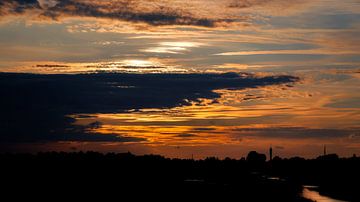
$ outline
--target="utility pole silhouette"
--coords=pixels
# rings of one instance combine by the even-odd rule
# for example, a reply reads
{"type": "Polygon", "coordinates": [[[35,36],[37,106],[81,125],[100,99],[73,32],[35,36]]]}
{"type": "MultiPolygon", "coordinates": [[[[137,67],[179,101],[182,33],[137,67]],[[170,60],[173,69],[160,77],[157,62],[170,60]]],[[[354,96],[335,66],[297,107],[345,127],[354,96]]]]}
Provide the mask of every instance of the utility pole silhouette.
{"type": "Polygon", "coordinates": [[[272,161],[273,150],[271,145],[269,151],[270,161],[272,161]]]}

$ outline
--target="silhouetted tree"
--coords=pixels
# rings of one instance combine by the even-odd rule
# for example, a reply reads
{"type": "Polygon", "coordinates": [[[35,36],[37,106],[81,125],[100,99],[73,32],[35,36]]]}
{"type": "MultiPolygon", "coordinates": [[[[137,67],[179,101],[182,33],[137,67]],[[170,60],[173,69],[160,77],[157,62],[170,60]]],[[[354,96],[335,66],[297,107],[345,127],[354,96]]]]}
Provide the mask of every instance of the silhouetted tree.
{"type": "Polygon", "coordinates": [[[246,160],[251,163],[264,163],[266,160],[266,156],[265,154],[261,154],[255,151],[252,151],[248,153],[246,160]]]}

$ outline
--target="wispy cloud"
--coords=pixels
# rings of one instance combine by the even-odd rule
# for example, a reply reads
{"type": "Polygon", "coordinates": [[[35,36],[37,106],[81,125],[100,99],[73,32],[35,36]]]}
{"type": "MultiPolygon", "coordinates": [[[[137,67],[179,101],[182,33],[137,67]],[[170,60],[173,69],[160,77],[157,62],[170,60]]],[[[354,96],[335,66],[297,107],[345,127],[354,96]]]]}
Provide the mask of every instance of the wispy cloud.
{"type": "Polygon", "coordinates": [[[258,55],[345,55],[349,55],[353,54],[358,55],[359,53],[360,52],[348,50],[350,51],[334,51],[323,49],[311,49],[309,50],[278,50],[258,51],[245,51],[231,52],[227,52],[215,54],[213,55],[224,56],[239,56],[258,55]]]}
{"type": "Polygon", "coordinates": [[[146,49],[142,49],[140,50],[141,52],[156,53],[178,54],[182,54],[182,53],[190,51],[189,49],[198,47],[206,45],[204,43],[194,42],[161,42],[155,47],[151,47],[146,49]]]}
{"type": "Polygon", "coordinates": [[[95,41],[97,42],[93,42],[92,44],[97,45],[105,46],[116,45],[120,45],[125,43],[121,41],[95,41]]]}

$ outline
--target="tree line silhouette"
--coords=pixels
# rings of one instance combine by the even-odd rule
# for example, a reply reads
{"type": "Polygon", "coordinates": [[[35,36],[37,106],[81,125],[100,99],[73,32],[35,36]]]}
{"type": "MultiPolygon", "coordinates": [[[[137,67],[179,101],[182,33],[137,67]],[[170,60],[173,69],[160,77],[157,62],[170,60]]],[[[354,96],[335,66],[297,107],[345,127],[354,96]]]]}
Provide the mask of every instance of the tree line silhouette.
{"type": "Polygon", "coordinates": [[[145,197],[149,200],[186,200],[190,199],[207,200],[217,199],[223,201],[234,199],[241,201],[310,201],[301,197],[302,185],[317,185],[319,192],[333,197],[353,201],[359,201],[358,184],[360,179],[359,175],[360,161],[359,157],[341,158],[334,154],[325,155],[314,159],[306,159],[298,157],[286,159],[275,157],[270,161],[266,161],[266,155],[251,151],[247,157],[239,160],[228,158],[222,160],[212,157],[200,160],[188,159],[171,159],[156,155],[149,155],[137,156],[130,153],[109,153],[105,154],[94,152],[75,152],[71,153],[59,152],[44,152],[36,154],[14,154],[6,153],[0,154],[2,184],[4,193],[10,193],[14,191],[20,194],[29,194],[29,196],[42,196],[44,192],[63,196],[72,194],[90,197],[94,195],[123,199],[130,196],[133,200],[145,197]]]}

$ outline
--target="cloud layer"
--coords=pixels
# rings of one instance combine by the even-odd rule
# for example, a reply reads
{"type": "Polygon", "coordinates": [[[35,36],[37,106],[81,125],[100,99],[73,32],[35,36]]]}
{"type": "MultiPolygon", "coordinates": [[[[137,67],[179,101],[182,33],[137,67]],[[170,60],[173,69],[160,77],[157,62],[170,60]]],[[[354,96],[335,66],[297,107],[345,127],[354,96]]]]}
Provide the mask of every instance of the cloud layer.
{"type": "Polygon", "coordinates": [[[95,0],[5,0],[0,3],[0,16],[19,15],[26,15],[31,18],[46,20],[58,20],[67,17],[89,17],[102,18],[137,23],[143,23],[154,26],[165,25],[183,25],[209,27],[222,26],[242,22],[249,22],[259,12],[276,14],[279,9],[283,12],[288,12],[292,10],[301,10],[299,7],[309,1],[291,1],[291,2],[279,0],[224,0],[220,1],[214,0],[195,0],[191,1],[171,0],[105,0],[103,1],[95,0]]]}
{"type": "Polygon", "coordinates": [[[237,74],[92,74],[70,75],[44,75],[22,74],[5,74],[0,74],[0,93],[2,98],[0,102],[1,111],[0,124],[0,142],[27,142],[50,141],[120,141],[142,141],[142,139],[110,134],[105,135],[93,134],[88,134],[87,131],[100,125],[96,123],[81,127],[73,125],[75,120],[67,115],[86,113],[90,114],[103,113],[114,113],[132,109],[157,108],[168,108],[195,102],[200,98],[214,99],[220,96],[212,90],[227,88],[245,88],[293,82],[297,82],[298,78],[290,76],[284,76],[254,77],[250,75],[245,77],[237,74]]]}
{"type": "Polygon", "coordinates": [[[169,6],[169,2],[165,3],[155,1],[150,4],[145,1],[130,1],[126,0],[106,1],[84,0],[40,1],[32,0],[6,0],[0,3],[0,16],[27,14],[37,18],[50,19],[57,20],[64,17],[88,17],[103,18],[138,23],[144,23],[155,26],[164,25],[186,25],[210,27],[214,27],[218,23],[223,23],[232,22],[232,19],[219,19],[203,17],[198,17],[189,12],[184,9],[180,9],[169,6]]]}

